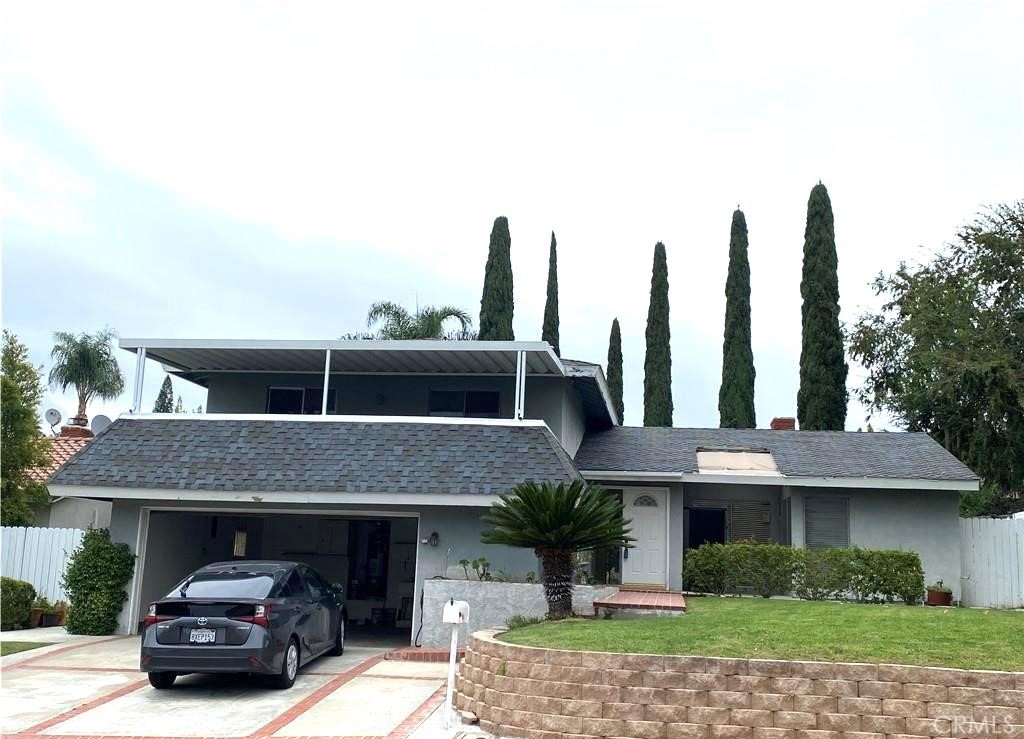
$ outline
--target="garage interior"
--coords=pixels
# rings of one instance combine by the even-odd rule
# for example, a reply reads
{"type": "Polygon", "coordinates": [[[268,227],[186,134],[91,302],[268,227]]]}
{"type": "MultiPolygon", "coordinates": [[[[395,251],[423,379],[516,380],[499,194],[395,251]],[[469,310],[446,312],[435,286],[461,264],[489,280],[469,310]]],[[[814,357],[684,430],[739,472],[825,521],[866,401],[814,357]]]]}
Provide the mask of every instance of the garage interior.
{"type": "Polygon", "coordinates": [[[318,570],[329,582],[343,586],[351,633],[408,639],[412,623],[415,586],[418,518],[317,514],[150,511],[137,618],[141,619],[149,602],[161,599],[182,579],[196,569],[211,562],[248,559],[272,559],[304,562],[318,570]]]}

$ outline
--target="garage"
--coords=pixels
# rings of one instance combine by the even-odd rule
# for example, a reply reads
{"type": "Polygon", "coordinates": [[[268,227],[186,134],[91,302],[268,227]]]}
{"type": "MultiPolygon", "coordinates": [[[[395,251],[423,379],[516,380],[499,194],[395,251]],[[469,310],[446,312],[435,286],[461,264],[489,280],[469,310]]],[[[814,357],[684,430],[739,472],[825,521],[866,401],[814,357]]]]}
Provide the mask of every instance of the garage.
{"type": "Polygon", "coordinates": [[[248,559],[273,559],[305,562],[318,570],[329,582],[343,587],[351,632],[408,640],[413,619],[419,517],[415,514],[351,514],[274,512],[149,510],[141,526],[139,568],[142,576],[137,585],[131,611],[137,626],[147,604],[165,596],[180,580],[199,567],[212,562],[248,559]]]}

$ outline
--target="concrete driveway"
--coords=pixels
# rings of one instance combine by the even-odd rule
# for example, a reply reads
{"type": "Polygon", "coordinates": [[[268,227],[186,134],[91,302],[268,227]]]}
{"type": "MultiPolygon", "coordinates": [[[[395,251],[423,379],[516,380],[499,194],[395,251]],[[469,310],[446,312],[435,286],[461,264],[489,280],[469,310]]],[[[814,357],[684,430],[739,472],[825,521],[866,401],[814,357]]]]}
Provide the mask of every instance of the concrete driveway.
{"type": "Polygon", "coordinates": [[[179,678],[172,690],[152,690],[144,673],[138,672],[139,642],[137,637],[108,638],[81,638],[3,658],[0,697],[4,706],[0,732],[16,739],[39,739],[43,736],[80,737],[213,737],[239,739],[266,739],[273,737],[388,737],[392,739],[425,736],[427,727],[437,721],[424,722],[443,701],[446,663],[384,660],[387,647],[356,643],[348,644],[342,657],[322,657],[301,670],[294,686],[287,691],[270,688],[257,679],[231,676],[192,675],[179,678]]]}

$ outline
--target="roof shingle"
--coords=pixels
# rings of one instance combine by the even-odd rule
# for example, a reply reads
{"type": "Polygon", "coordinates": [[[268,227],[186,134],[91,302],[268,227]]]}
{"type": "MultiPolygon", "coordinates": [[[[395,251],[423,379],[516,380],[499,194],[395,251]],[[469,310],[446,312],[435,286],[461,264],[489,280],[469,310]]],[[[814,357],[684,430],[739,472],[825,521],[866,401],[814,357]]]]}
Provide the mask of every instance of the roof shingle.
{"type": "Polygon", "coordinates": [[[57,436],[50,438],[51,445],[50,449],[51,463],[44,467],[31,468],[27,472],[30,479],[36,482],[46,483],[52,474],[80,450],[93,440],[92,437],[75,437],[57,436]]]}

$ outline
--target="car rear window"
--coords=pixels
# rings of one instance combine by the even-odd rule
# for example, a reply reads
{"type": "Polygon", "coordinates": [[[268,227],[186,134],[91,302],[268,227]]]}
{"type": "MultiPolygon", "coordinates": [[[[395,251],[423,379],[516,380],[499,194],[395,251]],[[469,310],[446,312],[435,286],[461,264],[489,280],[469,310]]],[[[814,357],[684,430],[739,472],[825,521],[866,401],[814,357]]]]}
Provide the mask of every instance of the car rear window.
{"type": "Polygon", "coordinates": [[[227,572],[200,572],[184,580],[167,594],[167,598],[266,598],[274,583],[274,578],[271,573],[263,572],[231,571],[227,572]]]}

